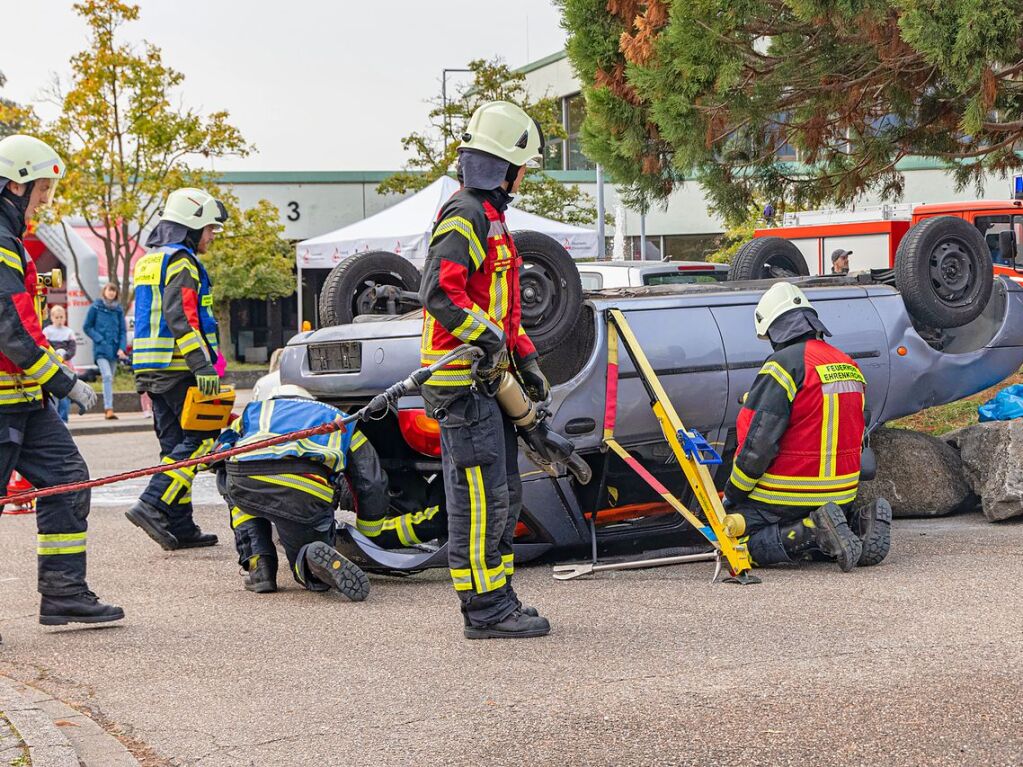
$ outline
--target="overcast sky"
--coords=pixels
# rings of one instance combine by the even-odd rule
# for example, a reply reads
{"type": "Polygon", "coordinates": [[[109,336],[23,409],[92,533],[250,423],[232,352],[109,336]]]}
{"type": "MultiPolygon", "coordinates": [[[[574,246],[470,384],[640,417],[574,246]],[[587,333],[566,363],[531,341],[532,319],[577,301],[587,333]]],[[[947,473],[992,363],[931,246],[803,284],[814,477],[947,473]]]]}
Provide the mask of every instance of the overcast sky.
{"type": "MultiPolygon", "coordinates": [[[[162,48],[166,63],[185,74],[184,104],[206,111],[228,109],[233,122],[259,151],[245,160],[220,161],[217,170],[390,170],[404,163],[400,137],[425,125],[428,108],[424,100],[439,92],[442,68],[464,67],[470,59],[500,56],[514,68],[562,49],[565,37],[557,9],[547,0],[519,0],[499,3],[461,0],[218,0],[141,0],[141,20],[124,27],[124,39],[147,40],[162,48]]],[[[0,69],[9,80],[0,94],[20,102],[36,102],[54,72],[67,80],[71,55],[85,47],[86,28],[67,0],[0,0],[5,29],[20,29],[20,34],[6,34],[0,53],[0,69]]],[[[53,116],[52,107],[38,106],[44,117],[53,116]]]]}

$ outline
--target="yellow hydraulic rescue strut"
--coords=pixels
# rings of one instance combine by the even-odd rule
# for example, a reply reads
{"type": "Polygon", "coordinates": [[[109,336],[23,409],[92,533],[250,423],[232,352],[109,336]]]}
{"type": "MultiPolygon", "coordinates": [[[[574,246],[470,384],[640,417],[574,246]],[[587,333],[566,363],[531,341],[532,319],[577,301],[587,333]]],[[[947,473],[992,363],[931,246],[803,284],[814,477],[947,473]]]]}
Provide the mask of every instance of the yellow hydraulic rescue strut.
{"type": "Polygon", "coordinates": [[[721,458],[699,432],[688,430],[682,422],[621,310],[610,308],[607,312],[608,344],[608,364],[603,442],[710,542],[717,552],[719,567],[721,556],[727,561],[731,576],[728,581],[743,584],[760,583],[760,579],[751,573],[752,565],[746,545],[737,541],[735,536],[742,533],[741,526],[725,512],[707,465],[721,463],[721,458]],[[614,438],[618,383],[618,354],[619,340],[631,359],[648,394],[653,412],[708,522],[704,523],[683,504],[614,438]]]}

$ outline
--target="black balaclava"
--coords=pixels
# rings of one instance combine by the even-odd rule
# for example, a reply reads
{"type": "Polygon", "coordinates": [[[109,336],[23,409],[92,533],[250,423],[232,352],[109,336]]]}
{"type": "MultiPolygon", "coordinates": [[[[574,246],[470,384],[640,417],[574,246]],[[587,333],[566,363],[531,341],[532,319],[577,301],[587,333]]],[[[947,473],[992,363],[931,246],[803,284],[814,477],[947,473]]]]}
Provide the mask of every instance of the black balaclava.
{"type": "Polygon", "coordinates": [[[777,318],[767,329],[767,334],[773,349],[776,351],[797,342],[825,336],[831,336],[830,332],[820,320],[814,309],[803,308],[786,312],[777,318]]]}
{"type": "Polygon", "coordinates": [[[202,229],[192,229],[176,222],[166,221],[160,221],[147,238],[146,247],[155,249],[170,245],[183,244],[190,249],[193,253],[197,253],[198,244],[202,234],[202,229]]]}
{"type": "Polygon", "coordinates": [[[458,173],[459,179],[465,187],[476,189],[482,191],[490,191],[498,188],[511,176],[512,181],[518,171],[518,166],[513,166],[507,161],[488,153],[472,149],[459,149],[458,173]]]}
{"type": "Polygon", "coordinates": [[[2,186],[0,186],[0,200],[3,200],[13,208],[16,214],[16,220],[20,227],[19,235],[23,233],[27,227],[26,216],[28,203],[35,183],[35,180],[25,183],[26,188],[24,193],[20,196],[14,194],[9,190],[9,179],[2,179],[2,186]]]}

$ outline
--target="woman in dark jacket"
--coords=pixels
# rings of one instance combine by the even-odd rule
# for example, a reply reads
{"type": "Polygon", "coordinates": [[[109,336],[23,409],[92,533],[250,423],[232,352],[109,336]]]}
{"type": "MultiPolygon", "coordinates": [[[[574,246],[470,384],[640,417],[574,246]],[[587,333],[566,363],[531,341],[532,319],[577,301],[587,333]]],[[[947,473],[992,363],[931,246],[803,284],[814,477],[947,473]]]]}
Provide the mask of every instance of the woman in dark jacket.
{"type": "Polygon", "coordinates": [[[114,283],[106,283],[100,296],[89,309],[83,330],[93,342],[94,357],[102,375],[105,418],[116,419],[113,409],[113,378],[117,360],[126,358],[127,336],[124,311],[118,300],[120,288],[114,283]]]}

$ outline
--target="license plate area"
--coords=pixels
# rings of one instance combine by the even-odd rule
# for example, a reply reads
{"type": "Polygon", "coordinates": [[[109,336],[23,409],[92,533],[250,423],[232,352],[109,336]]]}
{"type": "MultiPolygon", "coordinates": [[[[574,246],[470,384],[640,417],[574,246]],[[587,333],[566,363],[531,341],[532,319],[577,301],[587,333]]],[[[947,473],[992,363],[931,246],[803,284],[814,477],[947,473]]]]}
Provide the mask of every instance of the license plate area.
{"type": "Polygon", "coordinates": [[[311,373],[352,373],[361,371],[361,342],[355,341],[335,341],[323,343],[310,344],[307,351],[308,364],[311,373]]]}

